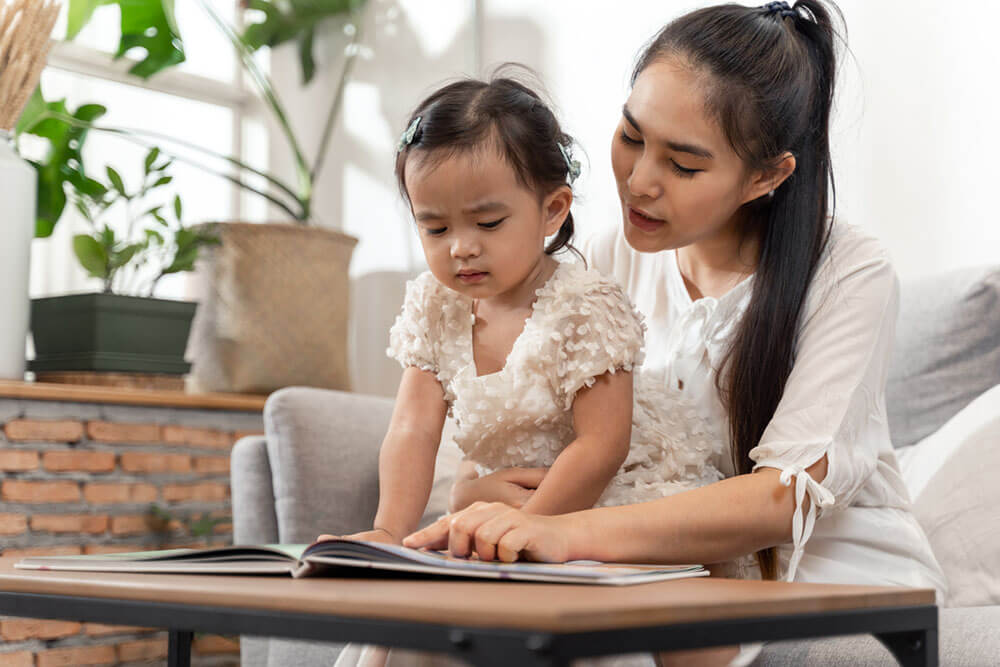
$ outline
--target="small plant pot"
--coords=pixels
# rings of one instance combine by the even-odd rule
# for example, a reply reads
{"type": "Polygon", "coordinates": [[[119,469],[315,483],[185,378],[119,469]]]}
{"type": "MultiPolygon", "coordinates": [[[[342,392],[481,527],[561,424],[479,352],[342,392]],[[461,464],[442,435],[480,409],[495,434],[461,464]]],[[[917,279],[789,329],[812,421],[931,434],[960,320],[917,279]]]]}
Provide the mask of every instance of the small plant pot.
{"type": "Polygon", "coordinates": [[[197,304],[190,302],[99,293],[91,293],[34,299],[31,303],[31,325],[36,355],[27,367],[34,372],[59,371],[103,371],[133,373],[186,374],[191,366],[184,359],[186,345],[197,304]]]}

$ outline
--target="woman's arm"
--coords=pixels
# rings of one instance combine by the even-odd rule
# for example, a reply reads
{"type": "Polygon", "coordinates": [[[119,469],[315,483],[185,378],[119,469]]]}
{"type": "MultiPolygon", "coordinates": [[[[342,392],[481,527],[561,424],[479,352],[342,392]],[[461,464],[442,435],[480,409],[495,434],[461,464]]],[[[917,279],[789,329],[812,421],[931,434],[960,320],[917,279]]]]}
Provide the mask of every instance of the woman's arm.
{"type": "MultiPolygon", "coordinates": [[[[640,504],[586,510],[553,517],[532,515],[500,504],[476,503],[462,512],[443,519],[404,540],[405,546],[450,549],[455,556],[467,556],[474,550],[484,559],[498,559],[510,562],[519,558],[555,562],[587,558],[609,562],[710,563],[719,562],[791,541],[793,515],[795,508],[794,489],[781,484],[778,470],[762,467],[756,473],[741,475],[686,492],[640,504]]],[[[816,479],[824,479],[827,465],[825,457],[806,470],[816,479]]]]}
{"type": "Polygon", "coordinates": [[[434,373],[410,366],[404,370],[389,428],[381,446],[379,461],[379,484],[380,492],[378,509],[373,525],[376,530],[386,531],[397,542],[416,528],[425,508],[432,488],[435,459],[447,410],[443,388],[434,373]]]}
{"type": "Polygon", "coordinates": [[[591,507],[595,504],[628,455],[631,431],[633,379],[631,372],[619,371],[598,376],[590,387],[582,387],[576,394],[573,404],[573,416],[575,439],[563,449],[536,490],[523,506],[524,511],[537,514],[561,514],[591,507]]]}

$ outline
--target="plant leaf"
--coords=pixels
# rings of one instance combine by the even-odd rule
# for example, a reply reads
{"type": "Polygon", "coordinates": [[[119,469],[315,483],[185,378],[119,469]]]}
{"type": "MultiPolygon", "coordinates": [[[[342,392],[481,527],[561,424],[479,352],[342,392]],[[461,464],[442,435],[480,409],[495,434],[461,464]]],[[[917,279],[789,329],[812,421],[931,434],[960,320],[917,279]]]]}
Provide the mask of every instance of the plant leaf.
{"type": "Polygon", "coordinates": [[[140,48],[146,53],[128,72],[145,79],[163,70],[178,64],[186,60],[180,35],[176,28],[176,21],[173,14],[174,4],[172,0],[110,0],[110,2],[119,5],[121,13],[121,37],[115,59],[120,58],[133,49],[140,48]]]}
{"type": "Polygon", "coordinates": [[[293,40],[297,42],[302,70],[302,79],[305,84],[312,80],[315,70],[315,64],[312,51],[315,31],[319,23],[329,18],[343,15],[361,8],[367,0],[248,0],[245,4],[246,9],[255,10],[263,15],[263,20],[248,25],[241,36],[241,41],[253,52],[265,46],[272,48],[293,40]]]}
{"type": "Polygon", "coordinates": [[[144,163],[144,172],[148,175],[152,169],[154,163],[160,154],[160,149],[157,147],[153,147],[147,154],[144,163]]]}
{"type": "Polygon", "coordinates": [[[153,188],[168,184],[173,180],[173,176],[162,176],[156,181],[154,183],[151,187],[153,188]]]}
{"type": "Polygon", "coordinates": [[[82,193],[95,195],[103,191],[103,186],[86,177],[82,151],[88,132],[87,128],[75,127],[55,118],[45,117],[47,113],[70,115],[79,120],[91,123],[106,113],[105,107],[94,104],[82,105],[70,114],[64,99],[49,102],[44,99],[39,88],[34,94],[19,122],[18,131],[46,139],[49,145],[45,157],[32,163],[37,172],[36,237],[43,238],[51,235],[67,204],[65,189],[67,183],[82,193]]]}
{"type": "Polygon", "coordinates": [[[124,184],[122,178],[116,170],[110,166],[106,166],[107,175],[114,189],[123,196],[127,197],[124,184]]]}
{"type": "Polygon", "coordinates": [[[108,258],[103,247],[99,241],[90,235],[75,235],[73,239],[73,250],[80,263],[90,276],[102,279],[106,279],[110,273],[108,265],[108,258]]]}
{"type": "Polygon", "coordinates": [[[179,195],[175,195],[173,203],[174,210],[177,221],[180,222],[182,218],[182,203],[179,195]]]}
{"type": "Polygon", "coordinates": [[[135,243],[126,246],[120,250],[111,253],[109,260],[109,265],[112,271],[124,266],[129,263],[138,251],[145,249],[145,243],[135,243]]]}
{"type": "Polygon", "coordinates": [[[70,41],[74,39],[89,21],[95,9],[102,4],[105,4],[105,0],[69,0],[68,7],[67,26],[65,40],[70,41]]]}
{"type": "Polygon", "coordinates": [[[297,40],[303,85],[308,84],[313,78],[315,74],[316,68],[313,52],[314,36],[315,32],[314,29],[308,29],[298,36],[297,40]]]}

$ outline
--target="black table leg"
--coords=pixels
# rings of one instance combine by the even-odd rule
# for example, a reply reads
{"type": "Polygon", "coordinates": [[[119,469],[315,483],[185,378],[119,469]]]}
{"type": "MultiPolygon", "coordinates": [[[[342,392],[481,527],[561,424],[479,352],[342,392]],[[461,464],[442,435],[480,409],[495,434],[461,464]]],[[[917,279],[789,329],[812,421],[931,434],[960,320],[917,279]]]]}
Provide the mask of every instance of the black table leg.
{"type": "Polygon", "coordinates": [[[191,650],[193,635],[192,631],[174,630],[169,630],[168,651],[168,667],[190,667],[191,661],[191,650]]]}
{"type": "Polygon", "coordinates": [[[907,632],[877,634],[873,635],[886,646],[896,658],[902,667],[938,667],[938,632],[936,627],[923,630],[907,632]]]}
{"type": "Polygon", "coordinates": [[[452,630],[449,635],[449,640],[453,647],[452,654],[464,659],[476,667],[505,667],[512,665],[527,667],[562,667],[569,664],[569,660],[552,653],[552,637],[547,634],[533,634],[526,637],[475,631],[452,630]]]}

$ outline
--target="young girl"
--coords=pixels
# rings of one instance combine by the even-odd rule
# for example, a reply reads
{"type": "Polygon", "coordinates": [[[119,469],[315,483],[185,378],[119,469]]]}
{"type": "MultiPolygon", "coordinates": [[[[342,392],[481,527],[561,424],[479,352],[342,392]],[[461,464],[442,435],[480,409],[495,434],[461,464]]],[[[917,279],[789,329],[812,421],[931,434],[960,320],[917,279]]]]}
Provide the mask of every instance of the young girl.
{"type": "MultiPolygon", "coordinates": [[[[409,283],[402,312],[391,331],[388,353],[405,367],[393,415],[380,452],[380,501],[373,529],[350,537],[396,543],[416,529],[431,488],[435,456],[446,414],[453,415],[459,429],[455,441],[482,474],[514,467],[546,467],[550,469],[523,508],[527,512],[547,515],[656,498],[716,481],[721,477],[715,466],[717,436],[659,380],[632,379],[642,360],[643,322],[615,282],[579,263],[559,263],[551,255],[568,246],[573,234],[571,183],[579,168],[569,155],[570,137],[563,133],[553,113],[532,90],[507,77],[486,81],[466,80],[443,87],[418,105],[400,142],[396,166],[399,187],[411,208],[430,270],[409,283]]],[[[380,663],[379,651],[348,646],[337,665],[380,663]]]]}
{"type": "Polygon", "coordinates": [[[482,474],[513,467],[551,467],[523,510],[544,515],[658,497],[719,479],[710,434],[698,427],[678,431],[666,416],[673,398],[660,381],[632,378],[642,360],[643,323],[617,284],[579,263],[560,263],[552,255],[569,246],[573,231],[571,183],[579,168],[568,151],[572,141],[537,94],[514,79],[499,77],[490,81],[464,80],[436,90],[417,107],[399,144],[396,171],[401,192],[410,204],[430,270],[409,283],[403,308],[391,331],[388,353],[405,367],[393,416],[380,453],[380,502],[373,529],[353,537],[398,543],[418,526],[431,486],[435,455],[447,413],[457,422],[456,443],[482,474]]]}

